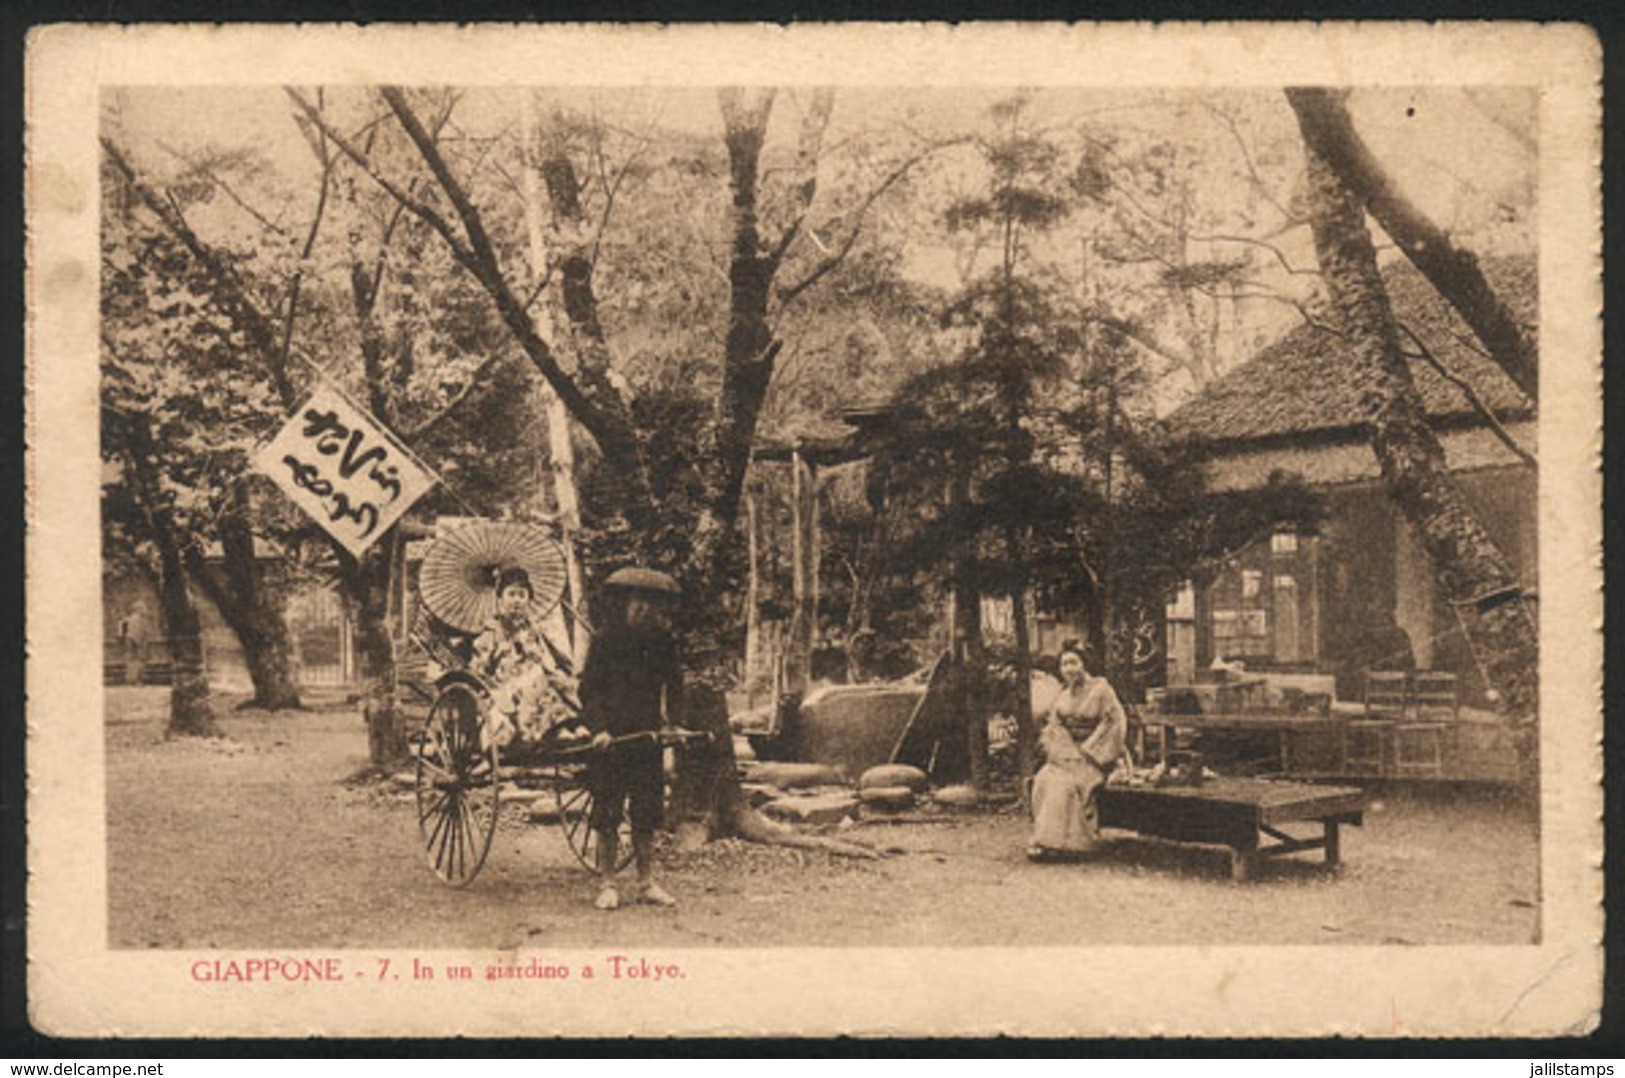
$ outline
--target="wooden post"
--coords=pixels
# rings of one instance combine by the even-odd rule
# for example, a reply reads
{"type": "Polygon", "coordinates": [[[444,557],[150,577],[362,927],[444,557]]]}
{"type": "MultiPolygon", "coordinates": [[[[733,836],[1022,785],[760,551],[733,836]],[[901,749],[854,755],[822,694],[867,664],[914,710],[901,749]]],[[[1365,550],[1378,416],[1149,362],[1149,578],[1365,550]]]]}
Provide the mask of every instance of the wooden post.
{"type": "Polygon", "coordinates": [[[812,556],[808,523],[813,508],[809,505],[811,486],[803,456],[798,448],[792,451],[790,462],[792,484],[792,612],[786,660],[786,692],[805,693],[811,679],[811,659],[815,597],[809,583],[809,567],[812,556]]]}
{"type": "MultiPolygon", "coordinates": [[[[1194,611],[1194,631],[1195,635],[1194,658],[1196,670],[1208,669],[1215,657],[1215,651],[1211,613],[1211,583],[1193,581],[1194,611]]],[[[1191,673],[1191,680],[1195,681],[1195,669],[1191,673]]]]}
{"type": "Polygon", "coordinates": [[[758,520],[755,496],[748,488],[744,495],[746,518],[748,569],[746,601],[746,630],[744,668],[744,680],[748,696],[748,706],[753,708],[756,703],[755,693],[760,656],[760,574],[758,541],[758,520]]]}
{"type": "Polygon", "coordinates": [[[807,465],[808,505],[808,615],[810,644],[808,662],[810,675],[811,656],[820,644],[821,569],[822,553],[821,518],[819,495],[821,478],[815,466],[810,460],[807,465]]]}

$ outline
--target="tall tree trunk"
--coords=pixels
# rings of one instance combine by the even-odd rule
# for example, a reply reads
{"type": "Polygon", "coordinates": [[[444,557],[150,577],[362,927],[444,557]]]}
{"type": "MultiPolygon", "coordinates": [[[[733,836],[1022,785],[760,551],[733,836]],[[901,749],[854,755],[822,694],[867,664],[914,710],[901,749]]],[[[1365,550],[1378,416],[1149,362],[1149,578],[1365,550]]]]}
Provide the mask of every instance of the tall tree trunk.
{"type": "Polygon", "coordinates": [[[696,530],[696,561],[708,573],[715,573],[726,539],[732,535],[756,429],[782,343],[775,336],[768,317],[775,277],[789,248],[798,235],[816,191],[816,165],[833,104],[833,92],[817,89],[802,116],[790,208],[791,220],[771,243],[765,239],[759,213],[760,159],[776,94],[771,88],[750,94],[730,87],[717,93],[728,157],[732,231],[729,270],[729,322],[723,349],[723,375],[709,481],[709,505],[696,530]]]}
{"type": "Polygon", "coordinates": [[[454,258],[481,284],[498,315],[531,362],[566,405],[571,414],[597,442],[606,459],[628,469],[624,474],[633,488],[627,493],[627,505],[652,506],[645,470],[631,466],[641,458],[641,444],[633,425],[629,405],[604,372],[585,365],[568,374],[531,316],[525,299],[516,294],[503,272],[498,250],[485,224],[481,210],[458,181],[440,150],[437,130],[426,127],[397,87],[384,87],[379,90],[451,205],[462,228],[461,239],[447,218],[429,204],[392,185],[376,171],[367,152],[335,130],[320,111],[295,90],[286,90],[296,106],[323,134],[373,177],[399,205],[421,218],[442,237],[454,258]]]}
{"type": "MultiPolygon", "coordinates": [[[[773,246],[764,244],[758,214],[759,162],[775,94],[772,90],[759,91],[748,100],[742,90],[719,90],[732,198],[729,321],[723,352],[723,377],[714,442],[709,455],[707,506],[694,527],[693,552],[685,573],[685,604],[693,608],[715,603],[720,596],[722,560],[735,528],[756,429],[781,343],[775,339],[767,319],[774,276],[815,191],[812,169],[831,103],[828,92],[819,91],[803,125],[801,163],[804,179],[797,193],[797,217],[773,246]]],[[[720,693],[704,692],[689,717],[713,734],[709,749],[687,753],[695,787],[704,791],[706,829],[712,837],[736,833],[755,840],[804,845],[815,840],[774,826],[745,804],[739,792],[725,705],[720,693]]],[[[685,798],[692,818],[694,798],[685,798]]]]}
{"type": "Polygon", "coordinates": [[[724,695],[709,688],[699,687],[685,692],[685,713],[679,720],[687,728],[712,735],[709,741],[689,745],[679,749],[679,764],[671,793],[671,812],[680,842],[689,847],[710,839],[734,835],[738,829],[737,815],[744,803],[739,786],[738,769],[724,695]]]}
{"type": "Polygon", "coordinates": [[[159,458],[146,415],[128,416],[129,445],[123,463],[134,500],[146,518],[149,535],[159,554],[159,603],[164,632],[169,642],[172,682],[167,733],[171,736],[218,736],[212,697],[205,670],[200,619],[188,586],[185,562],[185,538],[178,533],[171,510],[163,504],[154,462],[159,458]]]}
{"type": "Polygon", "coordinates": [[[222,549],[223,582],[195,548],[188,550],[187,561],[190,575],[217,608],[241,644],[255,695],[242,706],[272,710],[302,708],[297,682],[294,641],[279,597],[267,584],[255,551],[247,514],[249,508],[246,495],[240,488],[233,495],[233,506],[221,516],[218,528],[222,549]]]}
{"type": "Polygon", "coordinates": [[[953,706],[960,712],[956,718],[964,732],[971,782],[974,788],[985,793],[991,786],[990,750],[985,709],[985,678],[987,662],[982,640],[980,598],[973,588],[956,582],[952,591],[952,639],[951,656],[954,674],[953,706]]]}
{"type": "Polygon", "coordinates": [[[393,528],[359,560],[340,552],[341,577],[356,629],[356,646],[362,687],[360,701],[368,736],[369,760],[375,771],[392,770],[408,757],[403,717],[397,705],[397,672],[394,639],[389,620],[393,554],[397,532],[393,528]]]}
{"type": "Polygon", "coordinates": [[[172,669],[171,702],[167,733],[172,736],[219,736],[210,688],[205,671],[200,619],[188,587],[180,539],[166,510],[153,513],[153,537],[159,553],[160,600],[165,632],[168,639],[172,669]]]}
{"type": "Polygon", "coordinates": [[[815,584],[817,569],[813,538],[816,528],[817,503],[814,477],[799,451],[791,454],[792,592],[792,609],[787,656],[787,687],[792,693],[803,694],[808,690],[811,679],[811,660],[817,634],[815,584]]]}
{"type": "MultiPolygon", "coordinates": [[[[578,175],[567,152],[563,116],[555,112],[544,131],[537,121],[534,102],[528,92],[524,100],[525,139],[534,161],[525,168],[523,187],[532,276],[536,288],[555,267],[560,275],[559,299],[564,313],[578,372],[598,386],[597,394],[608,400],[611,355],[599,314],[594,281],[595,268],[578,175]],[[545,185],[549,215],[556,238],[551,250],[543,228],[540,198],[535,186],[538,173],[545,185]]],[[[570,438],[569,413],[558,393],[548,391],[546,409],[551,463],[561,522],[565,533],[573,600],[585,616],[584,589],[575,552],[575,536],[581,530],[574,475],[574,451],[570,438]]],[[[605,489],[626,493],[625,504],[616,506],[634,528],[647,528],[654,501],[649,493],[648,464],[640,452],[632,461],[606,456],[604,463],[617,478],[605,489]]],[[[537,330],[550,345],[554,342],[553,317],[544,302],[533,316],[537,330]]],[[[575,640],[579,655],[585,651],[585,639],[575,640]]]]}
{"type": "Polygon", "coordinates": [[[1354,369],[1335,373],[1359,386],[1362,411],[1389,495],[1430,557],[1441,591],[1464,615],[1471,645],[1504,710],[1521,731],[1529,777],[1535,776],[1535,722],[1538,712],[1538,634],[1513,569],[1488,536],[1448,470],[1442,447],[1427,422],[1407,362],[1403,356],[1360,203],[1341,181],[1333,163],[1337,132],[1329,130],[1324,110],[1304,106],[1302,93],[1289,93],[1306,144],[1311,223],[1319,264],[1343,323],[1354,369]]]}
{"type": "MultiPolygon", "coordinates": [[[[987,722],[984,706],[987,662],[982,637],[980,595],[970,581],[970,550],[956,550],[950,570],[951,592],[950,652],[954,675],[952,703],[959,712],[957,719],[964,732],[971,782],[974,788],[985,793],[992,785],[987,722]]],[[[951,478],[948,491],[950,513],[969,499],[969,478],[963,472],[951,478]]]]}
{"type": "Polygon", "coordinates": [[[1406,198],[1357,133],[1344,101],[1347,92],[1326,88],[1293,88],[1285,91],[1301,123],[1314,127],[1318,155],[1363,204],[1415,266],[1463,318],[1496,363],[1531,401],[1539,401],[1538,345],[1489,285],[1472,253],[1456,245],[1449,235],[1406,198]]]}
{"type": "Polygon", "coordinates": [[[759,161],[774,100],[773,91],[760,92],[751,103],[739,102],[737,92],[725,92],[718,98],[724,115],[731,198],[732,236],[729,270],[729,324],[724,344],[723,373],[715,451],[712,508],[716,528],[731,520],[736,512],[758,417],[770,383],[777,354],[777,345],[766,317],[777,260],[763,245],[758,214],[759,161]]]}
{"type": "Polygon", "coordinates": [[[754,707],[758,668],[761,662],[761,627],[760,604],[761,585],[760,580],[758,521],[755,499],[748,491],[745,495],[747,556],[747,575],[745,605],[746,623],[743,667],[745,684],[749,695],[750,705],[754,707]]]}
{"type": "Polygon", "coordinates": [[[1026,790],[1025,780],[1036,774],[1038,766],[1038,733],[1032,698],[1032,666],[1031,645],[1027,622],[1028,612],[1025,586],[1019,586],[1010,592],[1016,653],[1015,696],[1019,772],[1026,790]]]}

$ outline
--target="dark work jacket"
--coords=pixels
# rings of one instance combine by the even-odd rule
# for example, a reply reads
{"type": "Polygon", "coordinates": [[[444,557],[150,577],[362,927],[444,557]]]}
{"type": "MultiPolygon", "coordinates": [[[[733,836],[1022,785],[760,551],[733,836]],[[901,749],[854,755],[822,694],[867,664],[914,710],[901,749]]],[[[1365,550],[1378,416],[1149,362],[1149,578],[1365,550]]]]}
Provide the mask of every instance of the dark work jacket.
{"type": "Polygon", "coordinates": [[[624,628],[609,630],[593,641],[578,685],[583,721],[592,732],[606,732],[615,737],[662,728],[661,702],[663,689],[666,695],[667,711],[675,723],[681,712],[682,677],[674,642],[668,633],[624,628]]]}

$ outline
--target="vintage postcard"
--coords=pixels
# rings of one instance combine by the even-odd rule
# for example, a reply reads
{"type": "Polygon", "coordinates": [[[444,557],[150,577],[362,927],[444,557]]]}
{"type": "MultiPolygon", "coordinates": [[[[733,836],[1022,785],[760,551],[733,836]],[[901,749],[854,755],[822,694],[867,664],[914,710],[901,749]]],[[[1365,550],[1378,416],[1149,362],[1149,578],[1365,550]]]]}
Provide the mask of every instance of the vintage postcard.
{"type": "Polygon", "coordinates": [[[1600,47],[1588,29],[1553,24],[64,27],[39,29],[28,44],[29,997],[37,1028],[69,1036],[537,1035],[1556,1036],[1594,1029],[1602,1000],[1600,47]]]}

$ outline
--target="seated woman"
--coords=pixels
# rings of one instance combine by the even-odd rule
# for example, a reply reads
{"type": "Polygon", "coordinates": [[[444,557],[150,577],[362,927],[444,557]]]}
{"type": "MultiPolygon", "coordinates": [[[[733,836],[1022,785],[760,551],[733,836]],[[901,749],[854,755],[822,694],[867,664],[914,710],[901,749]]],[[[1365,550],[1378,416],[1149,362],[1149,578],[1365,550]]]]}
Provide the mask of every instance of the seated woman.
{"type": "Polygon", "coordinates": [[[574,695],[570,678],[559,668],[552,650],[528,616],[533,593],[527,572],[521,568],[502,569],[497,579],[498,611],[474,640],[470,670],[491,687],[493,702],[489,717],[489,737],[499,745],[506,745],[516,739],[535,740],[559,724],[576,719],[576,709],[571,709],[563,696],[574,695]]]}
{"type": "Polygon", "coordinates": [[[1033,832],[1027,855],[1034,859],[1090,851],[1099,838],[1097,792],[1117,764],[1132,766],[1127,747],[1127,716],[1108,681],[1089,675],[1080,645],[1070,641],[1063,645],[1060,657],[1061,688],[1044,715],[1038,743],[1046,761],[1034,779],[1032,790],[1033,832]]]}

